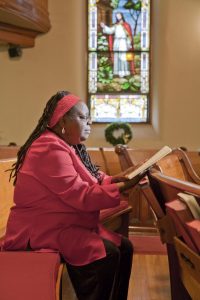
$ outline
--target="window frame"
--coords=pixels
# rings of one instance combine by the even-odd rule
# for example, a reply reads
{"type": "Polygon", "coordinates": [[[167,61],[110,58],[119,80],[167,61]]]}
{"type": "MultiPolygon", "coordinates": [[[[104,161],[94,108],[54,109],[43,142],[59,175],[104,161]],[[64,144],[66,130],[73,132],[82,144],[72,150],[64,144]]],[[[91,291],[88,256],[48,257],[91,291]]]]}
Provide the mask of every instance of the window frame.
{"type": "MultiPolygon", "coordinates": [[[[143,50],[137,51],[133,51],[137,53],[148,52],[149,54],[149,92],[145,94],[143,94],[147,96],[147,119],[146,121],[136,122],[135,121],[125,122],[135,125],[151,125],[152,123],[152,23],[153,1],[149,0],[150,2],[150,7],[149,12],[150,16],[149,29],[149,51],[141,51],[143,50]]],[[[86,8],[87,12],[86,17],[87,15],[87,32],[86,37],[87,37],[86,41],[87,45],[86,44],[87,54],[87,81],[86,79],[87,85],[87,93],[86,91],[87,99],[87,104],[89,109],[90,115],[91,113],[91,96],[94,95],[125,95],[129,96],[130,95],[144,95],[141,93],[142,94],[132,93],[121,93],[117,94],[117,92],[101,93],[96,92],[95,94],[90,93],[89,90],[89,54],[93,52],[94,51],[89,50],[89,0],[87,0],[86,8]]],[[[92,121],[93,124],[107,124],[120,122],[118,120],[114,121],[105,121],[101,120],[103,121],[92,121]]],[[[105,52],[106,54],[106,51],[98,51],[97,49],[96,53],[101,53],[105,52]]]]}

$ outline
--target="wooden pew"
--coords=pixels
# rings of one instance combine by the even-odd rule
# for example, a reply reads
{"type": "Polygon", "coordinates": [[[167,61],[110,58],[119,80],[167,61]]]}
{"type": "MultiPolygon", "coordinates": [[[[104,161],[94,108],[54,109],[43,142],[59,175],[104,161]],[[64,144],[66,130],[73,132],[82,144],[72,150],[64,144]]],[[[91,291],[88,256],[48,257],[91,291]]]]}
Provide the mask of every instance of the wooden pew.
{"type": "MultiPolygon", "coordinates": [[[[152,188],[157,196],[158,201],[163,204],[172,201],[177,198],[177,194],[180,192],[184,192],[191,193],[195,195],[200,198],[200,185],[195,183],[172,177],[164,174],[154,169],[151,171],[149,176],[152,188]]],[[[168,256],[171,282],[172,294],[175,299],[191,299],[189,295],[193,296],[191,295],[190,290],[186,291],[182,284],[182,281],[185,285],[185,280],[182,276],[182,272],[179,266],[178,259],[174,244],[167,243],[168,256]]],[[[184,174],[190,174],[189,170],[185,166],[185,170],[184,174]]],[[[179,236],[181,232],[177,232],[177,228],[176,227],[175,235],[179,236]]],[[[164,163],[163,167],[162,171],[164,171],[164,163]]],[[[178,175],[179,173],[180,169],[179,168],[178,175]]]]}
{"type": "MultiPolygon", "coordinates": [[[[174,223],[176,229],[177,235],[174,239],[175,248],[178,256],[179,266],[181,279],[191,298],[196,300],[199,299],[200,289],[200,205],[200,199],[199,195],[194,196],[194,192],[193,195],[185,193],[179,193],[178,196],[179,198],[166,203],[167,213],[171,218],[174,223]]],[[[195,190],[200,194],[200,186],[197,186],[195,190]]],[[[187,190],[187,186],[183,189],[187,190]]],[[[189,188],[191,189],[191,185],[189,188]]]]}
{"type": "MultiPolygon", "coordinates": [[[[194,181],[199,182],[199,178],[193,170],[190,163],[184,153],[180,150],[176,150],[170,155],[159,161],[156,167],[153,171],[149,173],[149,180],[148,180],[140,185],[141,191],[146,199],[153,209],[157,220],[157,225],[160,232],[161,240],[167,244],[171,285],[171,290],[172,300],[176,300],[191,299],[187,291],[183,285],[181,280],[180,275],[177,256],[173,242],[173,239],[176,234],[175,228],[168,215],[166,215],[165,206],[165,202],[168,201],[166,198],[169,192],[166,186],[161,186],[160,182],[156,181],[157,176],[161,176],[168,177],[160,172],[162,171],[178,177],[182,179],[182,184],[186,184],[184,180],[189,179],[194,181]]],[[[120,151],[119,157],[121,156],[122,167],[126,168],[131,165],[134,165],[129,154],[129,153],[125,147],[120,147],[120,151]]],[[[179,190],[176,185],[180,179],[170,177],[172,181],[176,181],[175,182],[173,193],[170,194],[173,198],[176,197],[179,190]]],[[[188,183],[188,191],[190,191],[191,185],[194,183],[188,183]]],[[[119,152],[119,149],[116,150],[119,152]]]]}
{"type": "Polygon", "coordinates": [[[91,158],[92,162],[100,167],[100,170],[104,172],[108,175],[115,175],[121,172],[121,168],[119,159],[115,152],[115,149],[113,148],[99,147],[101,148],[87,148],[87,150],[91,158]]]}
{"type": "Polygon", "coordinates": [[[1,145],[0,148],[0,159],[8,159],[17,157],[17,153],[20,147],[18,146],[5,146],[1,145]]]}
{"type": "Polygon", "coordinates": [[[198,151],[186,151],[186,154],[189,159],[190,160],[195,171],[200,178],[200,152],[198,151]]]}
{"type": "MultiPolygon", "coordinates": [[[[132,207],[132,212],[130,216],[130,224],[133,224],[133,228],[135,231],[138,227],[140,231],[147,231],[155,229],[155,217],[146,201],[146,198],[138,185],[130,194],[129,203],[132,207]]],[[[180,150],[176,150],[176,154],[173,150],[173,153],[168,161],[168,171],[166,168],[167,156],[165,160],[162,160],[165,165],[165,171],[169,175],[173,176],[173,163],[177,167],[174,176],[181,179],[190,180],[196,182],[197,176],[195,174],[196,179],[189,178],[189,176],[186,176],[181,168],[182,160],[185,164],[190,166],[188,170],[193,169],[192,173],[200,173],[200,157],[198,153],[193,151],[184,152],[180,150]],[[189,161],[187,156],[191,157],[196,171],[194,171],[193,164],[191,167],[191,162],[189,161]],[[169,164],[171,160],[171,165],[169,164]]],[[[124,170],[131,166],[136,165],[142,162],[152,156],[156,151],[155,149],[131,149],[124,145],[118,145],[114,148],[119,158],[120,163],[122,170],[124,170]]],[[[160,165],[161,169],[163,167],[160,165]]]]}
{"type": "MultiPolygon", "coordinates": [[[[130,216],[130,227],[132,231],[136,232],[136,231],[148,233],[149,232],[156,233],[157,231],[155,224],[157,218],[155,214],[152,210],[147,201],[144,192],[141,191],[142,186],[137,185],[130,191],[129,196],[129,205],[131,205],[132,209],[130,216]]],[[[124,145],[118,145],[115,147],[115,151],[118,156],[121,168],[122,172],[123,171],[132,166],[134,166],[148,158],[156,152],[156,150],[147,150],[131,149],[124,145]]],[[[145,188],[145,192],[147,193],[147,189],[145,188]]],[[[144,186],[147,187],[147,185],[144,186]]],[[[148,192],[151,193],[151,191],[148,192]]]]}
{"type": "MultiPolygon", "coordinates": [[[[173,152],[158,162],[156,168],[152,169],[149,174],[149,178],[151,185],[151,187],[156,197],[165,212],[165,203],[174,200],[179,192],[183,192],[194,193],[200,196],[200,179],[194,170],[190,161],[187,156],[185,152],[179,149],[175,149],[173,152]]],[[[178,259],[174,244],[168,242],[167,245],[169,264],[171,283],[172,297],[177,300],[178,299],[189,299],[191,298],[187,291],[183,285],[179,266],[178,259]]]]}
{"type": "Polygon", "coordinates": [[[113,175],[119,174],[121,172],[121,168],[119,160],[118,155],[116,155],[115,150],[116,149],[112,148],[101,147],[100,150],[104,159],[106,167],[107,165],[108,174],[112,176],[113,175]]]}
{"type": "Polygon", "coordinates": [[[168,155],[158,162],[157,165],[161,172],[169,176],[195,183],[200,184],[200,178],[197,174],[192,165],[192,164],[187,155],[187,152],[185,152],[180,149],[174,149],[171,154],[168,155]]]}
{"type": "Polygon", "coordinates": [[[181,278],[184,285],[188,291],[190,295],[192,300],[197,300],[199,299],[200,291],[200,256],[190,249],[186,244],[182,242],[179,238],[175,237],[174,239],[175,241],[175,245],[178,256],[179,263],[181,274],[181,278]]]}

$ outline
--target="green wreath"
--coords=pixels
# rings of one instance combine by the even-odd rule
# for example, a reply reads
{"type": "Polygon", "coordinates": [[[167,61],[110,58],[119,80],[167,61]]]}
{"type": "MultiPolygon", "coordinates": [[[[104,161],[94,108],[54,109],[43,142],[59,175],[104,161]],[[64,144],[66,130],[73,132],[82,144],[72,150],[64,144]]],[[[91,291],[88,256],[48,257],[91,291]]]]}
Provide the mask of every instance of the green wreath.
{"type": "Polygon", "coordinates": [[[116,122],[118,123],[113,123],[109,124],[105,130],[105,135],[106,141],[113,145],[114,146],[118,144],[127,144],[132,138],[132,132],[131,127],[128,123],[116,122]],[[114,131],[119,130],[119,129],[123,129],[123,133],[118,137],[117,138],[113,136],[114,131]]]}

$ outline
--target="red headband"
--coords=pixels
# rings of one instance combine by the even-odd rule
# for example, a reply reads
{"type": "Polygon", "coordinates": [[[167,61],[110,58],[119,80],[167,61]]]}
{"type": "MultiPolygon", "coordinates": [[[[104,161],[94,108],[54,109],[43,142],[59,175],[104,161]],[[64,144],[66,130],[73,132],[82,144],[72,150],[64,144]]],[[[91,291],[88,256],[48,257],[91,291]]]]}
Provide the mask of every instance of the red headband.
{"type": "Polygon", "coordinates": [[[65,96],[60,100],[59,100],[52,116],[50,120],[49,125],[50,128],[54,127],[61,118],[67,112],[74,106],[75,106],[78,101],[80,101],[80,98],[71,94],[69,94],[65,96]]]}

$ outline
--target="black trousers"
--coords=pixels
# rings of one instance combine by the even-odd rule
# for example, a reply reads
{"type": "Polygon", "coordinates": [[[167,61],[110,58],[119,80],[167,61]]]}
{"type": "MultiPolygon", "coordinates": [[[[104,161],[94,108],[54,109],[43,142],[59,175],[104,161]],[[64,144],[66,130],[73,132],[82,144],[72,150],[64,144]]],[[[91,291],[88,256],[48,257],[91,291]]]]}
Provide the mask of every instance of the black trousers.
{"type": "Polygon", "coordinates": [[[126,300],[127,298],[129,282],[131,272],[133,251],[133,247],[131,243],[127,238],[123,237],[120,247],[118,247],[112,242],[107,240],[103,240],[105,246],[106,252],[106,257],[104,258],[83,266],[74,266],[67,264],[68,273],[77,296],[78,300],[126,300]]]}

